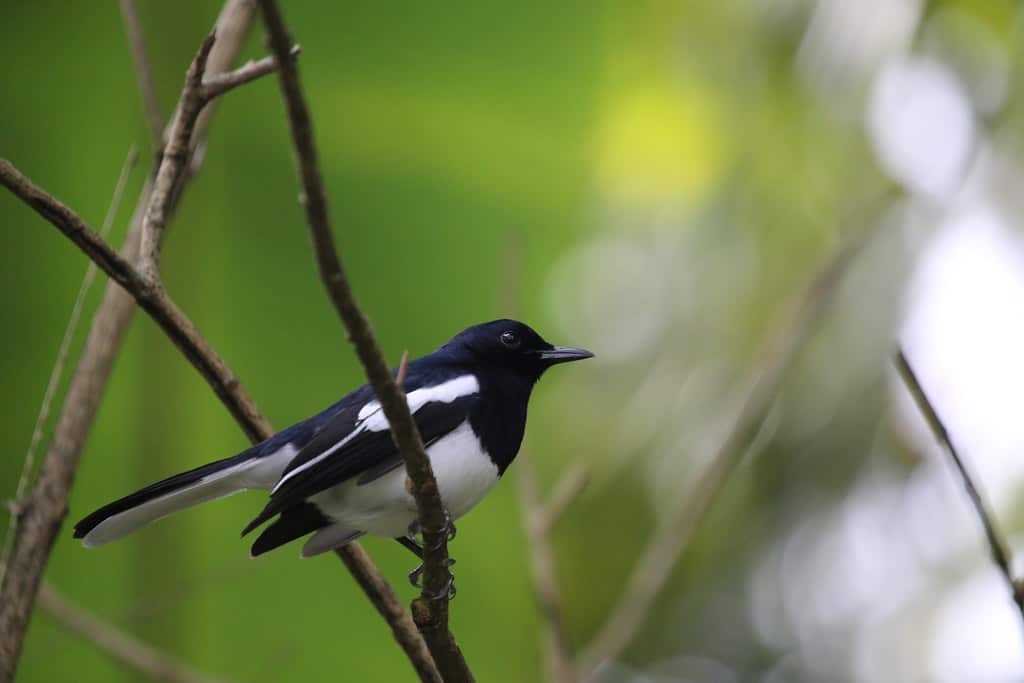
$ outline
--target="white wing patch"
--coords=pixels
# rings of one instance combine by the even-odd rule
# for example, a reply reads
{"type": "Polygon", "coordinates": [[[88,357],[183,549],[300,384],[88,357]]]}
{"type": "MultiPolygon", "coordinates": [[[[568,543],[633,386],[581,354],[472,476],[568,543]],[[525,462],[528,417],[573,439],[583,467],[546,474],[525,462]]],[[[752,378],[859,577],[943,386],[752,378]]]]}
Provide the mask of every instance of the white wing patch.
{"type": "MultiPolygon", "coordinates": [[[[314,458],[291,471],[278,481],[271,492],[271,496],[289,479],[317,464],[341,448],[358,435],[365,431],[380,432],[390,427],[378,401],[374,400],[364,405],[359,411],[355,428],[343,439],[314,458]]],[[[407,402],[410,412],[414,414],[427,403],[451,403],[459,398],[479,392],[479,383],[475,375],[466,374],[440,384],[415,390],[406,395],[407,402]]]]}

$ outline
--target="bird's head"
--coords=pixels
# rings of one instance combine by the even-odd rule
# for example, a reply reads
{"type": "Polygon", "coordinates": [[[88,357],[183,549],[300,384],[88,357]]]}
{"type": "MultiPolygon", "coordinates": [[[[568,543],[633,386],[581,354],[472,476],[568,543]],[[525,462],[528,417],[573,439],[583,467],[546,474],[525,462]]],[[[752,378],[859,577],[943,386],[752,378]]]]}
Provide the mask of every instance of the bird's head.
{"type": "Polygon", "coordinates": [[[526,324],[511,319],[500,319],[467,328],[451,339],[443,348],[496,368],[510,370],[533,381],[537,380],[548,368],[556,364],[591,358],[594,354],[582,348],[552,345],[526,324]]]}

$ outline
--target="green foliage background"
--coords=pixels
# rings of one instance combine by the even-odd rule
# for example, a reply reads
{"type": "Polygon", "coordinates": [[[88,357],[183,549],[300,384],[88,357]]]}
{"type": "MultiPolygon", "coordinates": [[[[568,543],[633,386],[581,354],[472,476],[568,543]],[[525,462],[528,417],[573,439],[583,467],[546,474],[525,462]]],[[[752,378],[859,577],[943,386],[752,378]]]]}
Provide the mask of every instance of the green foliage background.
{"type": "MultiPolygon", "coordinates": [[[[573,639],[583,644],[598,626],[654,522],[638,473],[616,449],[611,407],[634,369],[602,362],[602,338],[589,338],[551,292],[551,269],[575,248],[602,233],[634,230],[635,216],[668,200],[687,208],[681,235],[699,222],[725,244],[739,235],[756,253],[751,272],[718,271],[713,287],[744,298],[731,312],[727,375],[740,375],[785,302],[834,243],[837,210],[875,174],[859,123],[830,115],[795,77],[793,66],[808,2],[770,12],[756,2],[325,3],[286,2],[287,19],[303,49],[300,65],[314,120],[338,243],[356,291],[391,359],[428,352],[466,325],[511,313],[506,289],[510,242],[522,243],[521,291],[515,312],[553,340],[594,348],[597,360],[552,373],[535,395],[527,443],[548,485],[574,459],[591,462],[596,480],[555,534],[573,639]]],[[[293,546],[253,562],[236,534],[262,503],[250,492],[177,516],[111,546],[87,552],[62,531],[46,577],[68,597],[200,668],[240,681],[309,680],[401,681],[414,679],[383,624],[334,557],[300,561],[293,546]]],[[[302,213],[283,107],[273,78],[231,92],[219,105],[203,170],[191,185],[169,232],[163,259],[168,290],[238,374],[277,427],[302,419],[362,382],[360,369],[318,281],[302,213]]],[[[119,243],[151,159],[132,67],[116,4],[42,2],[6,4],[0,35],[0,153],[98,227],[129,145],[144,149],[110,239],[119,243]]],[[[136,316],[85,452],[71,502],[71,519],[155,479],[243,449],[247,441],[205,384],[148,318],[136,316]]],[[[86,261],[66,239],[6,193],[0,193],[1,234],[0,309],[6,327],[0,427],[0,496],[13,494],[44,385],[86,261]]],[[[459,526],[453,629],[480,681],[538,681],[537,624],[514,481],[507,481],[459,526]]],[[[696,616],[706,605],[702,586],[722,578],[724,561],[743,562],[747,544],[773,523],[773,504],[802,476],[839,490],[858,468],[855,454],[810,471],[793,467],[782,442],[718,512],[677,575],[664,605],[688,599],[696,616]]],[[[215,0],[168,3],[139,1],[164,110],[176,100],[184,69],[220,6],[215,0]]],[[[136,678],[39,612],[35,614],[21,667],[21,681],[131,681],[136,678]]],[[[640,662],[675,648],[673,637],[698,642],[702,619],[681,625],[677,616],[657,615],[629,656],[640,662]]],[[[406,600],[414,595],[404,578],[413,561],[397,544],[371,539],[365,545],[406,600]]],[[[999,30],[1007,13],[1001,3],[941,3],[958,6],[999,30]]],[[[663,342],[707,349],[716,332],[685,327],[663,342]]],[[[830,441],[813,447],[834,453],[863,416],[840,417],[830,441]]],[[[885,395],[876,370],[849,400],[863,406],[885,395]]],[[[256,23],[245,56],[262,56],[262,27],[256,23]]]]}

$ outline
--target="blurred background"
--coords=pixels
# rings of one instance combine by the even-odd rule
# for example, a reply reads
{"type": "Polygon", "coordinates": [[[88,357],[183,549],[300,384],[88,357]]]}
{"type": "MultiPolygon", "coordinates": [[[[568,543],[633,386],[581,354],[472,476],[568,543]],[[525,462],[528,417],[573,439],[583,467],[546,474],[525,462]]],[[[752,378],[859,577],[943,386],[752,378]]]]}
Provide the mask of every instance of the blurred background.
{"type": "MultiPolygon", "coordinates": [[[[607,2],[330,3],[294,0],[285,7],[301,58],[339,245],[358,295],[391,359],[429,352],[466,325],[514,313],[553,341],[589,347],[597,359],[548,375],[535,393],[526,444],[545,490],[574,462],[588,467],[591,483],[552,532],[571,640],[582,647],[598,632],[647,540],[670,511],[687,499],[792,304],[843,238],[884,223],[841,286],[837,300],[786,380],[759,439],[685,552],[631,647],[600,673],[609,682],[1024,681],[1024,630],[961,487],[890,366],[899,339],[986,492],[1013,548],[1024,553],[1024,418],[1024,244],[1021,229],[1019,10],[1010,0],[766,0],[607,2]],[[892,180],[902,189],[882,206],[874,190],[892,180]]],[[[263,503],[253,492],[178,515],[108,547],[88,552],[63,531],[46,576],[66,597],[199,668],[240,682],[291,680],[412,681],[414,675],[381,621],[335,557],[301,561],[294,546],[251,562],[237,532],[263,503]]],[[[276,427],[307,417],[363,380],[314,268],[278,87],[268,78],[226,95],[211,128],[204,168],[185,194],[162,259],[169,291],[243,380],[276,427]]],[[[117,3],[8,3],[0,33],[0,153],[98,227],[129,146],[143,150],[110,239],[120,243],[152,154],[117,3]]],[[[136,316],[88,444],[71,501],[71,519],[151,481],[243,449],[247,441],[209,389],[151,321],[136,316]]],[[[44,388],[87,261],[67,240],[6,192],[0,194],[0,314],[8,331],[0,365],[0,497],[13,497],[44,388]]],[[[529,554],[513,475],[459,525],[453,628],[479,681],[540,681],[539,622],[528,573],[529,554]]],[[[186,65],[220,9],[218,1],[138,1],[164,113],[177,99],[186,65]]],[[[19,681],[125,681],[139,678],[37,611],[26,646],[19,681]]],[[[412,558],[394,543],[364,542],[406,602],[412,558]]],[[[245,57],[264,55],[260,22],[255,23],[245,57]]],[[[94,286],[86,305],[86,321],[102,291],[94,286]]]]}

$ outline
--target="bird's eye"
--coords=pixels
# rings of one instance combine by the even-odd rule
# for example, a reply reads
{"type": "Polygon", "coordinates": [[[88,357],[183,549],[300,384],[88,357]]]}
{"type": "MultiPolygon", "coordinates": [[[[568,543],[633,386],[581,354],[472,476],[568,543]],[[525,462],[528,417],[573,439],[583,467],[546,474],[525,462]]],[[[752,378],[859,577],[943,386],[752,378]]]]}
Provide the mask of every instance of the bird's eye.
{"type": "Polygon", "coordinates": [[[520,344],[520,339],[513,331],[505,331],[500,336],[500,340],[503,345],[511,349],[517,348],[520,344]]]}

